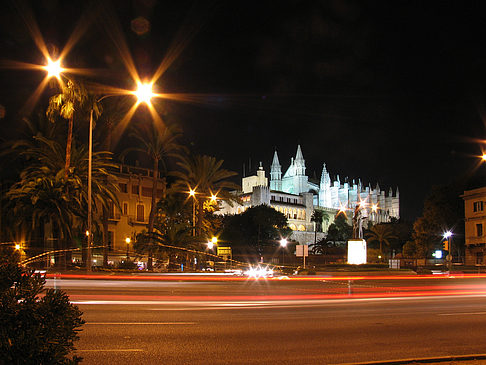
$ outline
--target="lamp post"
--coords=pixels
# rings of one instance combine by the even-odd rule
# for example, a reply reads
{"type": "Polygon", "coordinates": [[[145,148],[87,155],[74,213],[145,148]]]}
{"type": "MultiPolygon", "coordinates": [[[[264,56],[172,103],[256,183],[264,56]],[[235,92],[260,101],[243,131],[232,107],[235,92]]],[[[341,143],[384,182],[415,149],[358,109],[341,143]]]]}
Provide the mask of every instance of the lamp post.
{"type": "Polygon", "coordinates": [[[280,241],[280,245],[282,249],[282,266],[284,266],[285,250],[288,243],[287,239],[286,238],[282,238],[280,241]]]}
{"type": "Polygon", "coordinates": [[[193,199],[193,203],[192,220],[192,236],[195,237],[195,195],[196,193],[195,189],[191,189],[189,190],[189,194],[193,199]]]}
{"type": "MultiPolygon", "coordinates": [[[[91,258],[92,254],[91,249],[93,239],[92,228],[92,160],[93,146],[92,142],[93,128],[93,107],[90,112],[89,135],[88,169],[88,226],[87,235],[88,239],[87,246],[87,253],[86,268],[89,273],[91,270],[91,258]]],[[[152,84],[145,84],[138,81],[138,89],[130,93],[137,97],[137,103],[144,103],[149,104],[152,97],[154,95],[152,91],[152,84]]],[[[104,99],[113,96],[119,96],[115,94],[109,94],[103,96],[97,100],[97,104],[104,99]]],[[[127,260],[128,258],[128,248],[127,250],[127,260]]]]}
{"type": "Polygon", "coordinates": [[[452,269],[452,257],[453,259],[452,252],[452,239],[453,233],[450,231],[448,231],[443,234],[444,239],[448,240],[449,245],[448,246],[449,252],[447,258],[448,261],[449,273],[452,269]]]}
{"type": "Polygon", "coordinates": [[[131,240],[128,236],[125,240],[125,241],[127,245],[126,257],[127,263],[129,259],[129,246],[131,242],[131,240]]]}

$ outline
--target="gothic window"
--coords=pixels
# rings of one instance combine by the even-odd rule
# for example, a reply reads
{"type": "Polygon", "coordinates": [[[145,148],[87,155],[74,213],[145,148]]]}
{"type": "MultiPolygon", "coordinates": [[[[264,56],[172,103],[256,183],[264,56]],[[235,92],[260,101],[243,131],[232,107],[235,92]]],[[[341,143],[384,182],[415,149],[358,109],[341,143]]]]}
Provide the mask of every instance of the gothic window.
{"type": "Polygon", "coordinates": [[[305,231],[305,226],[303,225],[299,225],[298,230],[301,231],[305,231]]]}
{"type": "Polygon", "coordinates": [[[478,201],[473,203],[473,210],[474,212],[478,212],[483,211],[483,201],[478,201]]]}
{"type": "Polygon", "coordinates": [[[293,230],[297,230],[297,227],[293,224],[291,224],[290,223],[289,228],[293,230]]]}

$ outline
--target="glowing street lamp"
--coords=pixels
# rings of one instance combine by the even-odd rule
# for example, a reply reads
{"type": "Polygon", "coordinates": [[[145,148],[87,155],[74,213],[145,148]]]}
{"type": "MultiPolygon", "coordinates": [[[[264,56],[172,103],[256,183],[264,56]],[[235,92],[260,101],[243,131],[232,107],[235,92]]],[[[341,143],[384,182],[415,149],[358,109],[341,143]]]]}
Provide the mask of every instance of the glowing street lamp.
{"type": "Polygon", "coordinates": [[[486,162],[486,153],[483,153],[481,157],[481,160],[486,162]]]}
{"type": "Polygon", "coordinates": [[[48,58],[47,63],[43,68],[47,71],[48,75],[47,75],[50,79],[50,77],[54,77],[60,80],[60,76],[64,69],[61,66],[61,59],[56,59],[58,60],[54,61],[50,58],[48,58]]]}
{"type": "Polygon", "coordinates": [[[125,240],[126,244],[127,244],[126,259],[128,262],[129,258],[129,245],[131,242],[131,240],[128,236],[125,240]]]}
{"type": "Polygon", "coordinates": [[[149,106],[151,99],[154,95],[152,91],[152,83],[143,83],[139,81],[137,83],[137,89],[138,90],[134,91],[134,94],[137,98],[137,102],[140,103],[145,103],[149,106]]]}
{"type": "Polygon", "coordinates": [[[446,231],[443,235],[444,239],[447,240],[448,240],[448,247],[449,253],[447,257],[449,269],[450,272],[452,269],[452,241],[453,233],[450,231],[446,231]]]}
{"type": "MultiPolygon", "coordinates": [[[[87,258],[87,271],[91,271],[91,265],[89,264],[91,259],[91,250],[93,235],[88,233],[92,231],[92,165],[93,143],[93,109],[91,109],[90,114],[89,133],[88,178],[88,226],[87,235],[88,239],[87,258]]],[[[138,89],[132,93],[137,97],[137,104],[143,103],[150,104],[150,100],[154,95],[152,92],[152,83],[148,84],[144,84],[138,81],[138,89]]],[[[118,96],[118,94],[109,94],[103,96],[96,101],[100,102],[104,99],[113,96],[118,96]]],[[[127,249],[127,261],[128,259],[128,247],[127,249]]]]}
{"type": "Polygon", "coordinates": [[[282,238],[280,241],[280,246],[282,249],[282,266],[284,266],[285,252],[285,248],[287,247],[288,241],[286,238],[282,238]]]}
{"type": "Polygon", "coordinates": [[[195,237],[195,197],[196,191],[192,189],[190,189],[189,192],[189,197],[190,195],[193,199],[193,206],[192,223],[192,236],[195,237]]]}
{"type": "Polygon", "coordinates": [[[218,240],[217,237],[212,237],[210,241],[208,241],[207,246],[209,250],[212,250],[213,249],[215,245],[217,245],[218,240]]]}

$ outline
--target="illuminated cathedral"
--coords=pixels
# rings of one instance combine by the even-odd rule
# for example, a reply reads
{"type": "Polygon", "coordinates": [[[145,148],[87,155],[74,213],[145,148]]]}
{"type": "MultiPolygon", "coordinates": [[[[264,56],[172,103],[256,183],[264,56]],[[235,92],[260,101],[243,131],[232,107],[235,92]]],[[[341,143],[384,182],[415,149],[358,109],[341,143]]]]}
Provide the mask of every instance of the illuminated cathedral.
{"type": "Polygon", "coordinates": [[[332,222],[335,215],[340,212],[344,213],[350,221],[357,205],[366,210],[368,221],[374,224],[389,222],[393,218],[399,219],[399,192],[397,187],[395,194],[390,187],[388,194],[377,185],[373,189],[372,185],[363,186],[360,179],[354,180],[349,183],[346,178],[342,183],[338,174],[333,180],[324,163],[320,182],[311,182],[306,174],[306,167],[300,144],[297,148],[296,156],[291,158],[290,164],[285,173],[283,174],[277,151],[275,151],[270,169],[270,180],[265,176],[265,172],[261,162],[256,175],[242,177],[242,191],[237,193],[241,199],[241,205],[230,206],[226,204],[222,205],[220,213],[225,214],[239,214],[250,207],[265,204],[284,214],[288,218],[289,225],[294,231],[291,237],[301,243],[311,243],[316,239],[315,232],[315,223],[310,220],[314,209],[321,209],[328,213],[330,219],[322,224],[324,232],[318,232],[318,239],[324,237],[328,227],[332,222]]]}

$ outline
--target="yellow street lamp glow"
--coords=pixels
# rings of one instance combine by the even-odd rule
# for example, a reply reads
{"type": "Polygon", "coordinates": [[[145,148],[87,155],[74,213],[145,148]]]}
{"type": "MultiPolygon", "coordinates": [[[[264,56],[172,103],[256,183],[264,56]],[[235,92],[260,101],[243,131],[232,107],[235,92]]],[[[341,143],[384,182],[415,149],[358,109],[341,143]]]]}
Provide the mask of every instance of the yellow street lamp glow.
{"type": "Polygon", "coordinates": [[[86,230],[85,234],[87,235],[85,236],[89,236],[89,230],[86,230]]]}
{"type": "Polygon", "coordinates": [[[486,161],[486,153],[483,153],[483,155],[481,157],[482,160],[485,161],[486,161]]]}
{"type": "Polygon", "coordinates": [[[21,249],[21,245],[19,244],[15,244],[15,248],[16,250],[20,250],[21,249]]]}
{"type": "Polygon", "coordinates": [[[128,236],[125,240],[126,243],[129,244],[130,244],[131,240],[128,236]]]}
{"type": "Polygon", "coordinates": [[[152,83],[147,83],[137,82],[137,89],[134,93],[139,103],[143,103],[150,104],[150,100],[154,95],[152,91],[152,83]]]}
{"type": "Polygon", "coordinates": [[[378,208],[377,204],[373,204],[372,207],[372,211],[376,213],[378,209],[378,208]]]}
{"type": "Polygon", "coordinates": [[[282,247],[286,247],[288,242],[287,239],[284,238],[280,240],[280,246],[282,247]]]}
{"type": "Polygon", "coordinates": [[[189,194],[190,196],[194,197],[195,195],[195,190],[190,189],[189,194]]]}
{"type": "Polygon", "coordinates": [[[214,202],[217,200],[217,196],[213,194],[211,196],[211,201],[214,202]]]}
{"type": "Polygon", "coordinates": [[[212,244],[216,245],[218,241],[217,237],[212,237],[211,240],[212,244]]]}
{"type": "Polygon", "coordinates": [[[211,250],[213,249],[214,245],[215,244],[211,241],[210,240],[207,244],[208,249],[211,250]]]}
{"type": "Polygon", "coordinates": [[[43,68],[47,71],[49,79],[51,77],[61,78],[60,77],[60,75],[63,70],[61,66],[61,60],[59,59],[55,61],[51,60],[53,59],[48,58],[47,63],[47,65],[43,68]]]}

